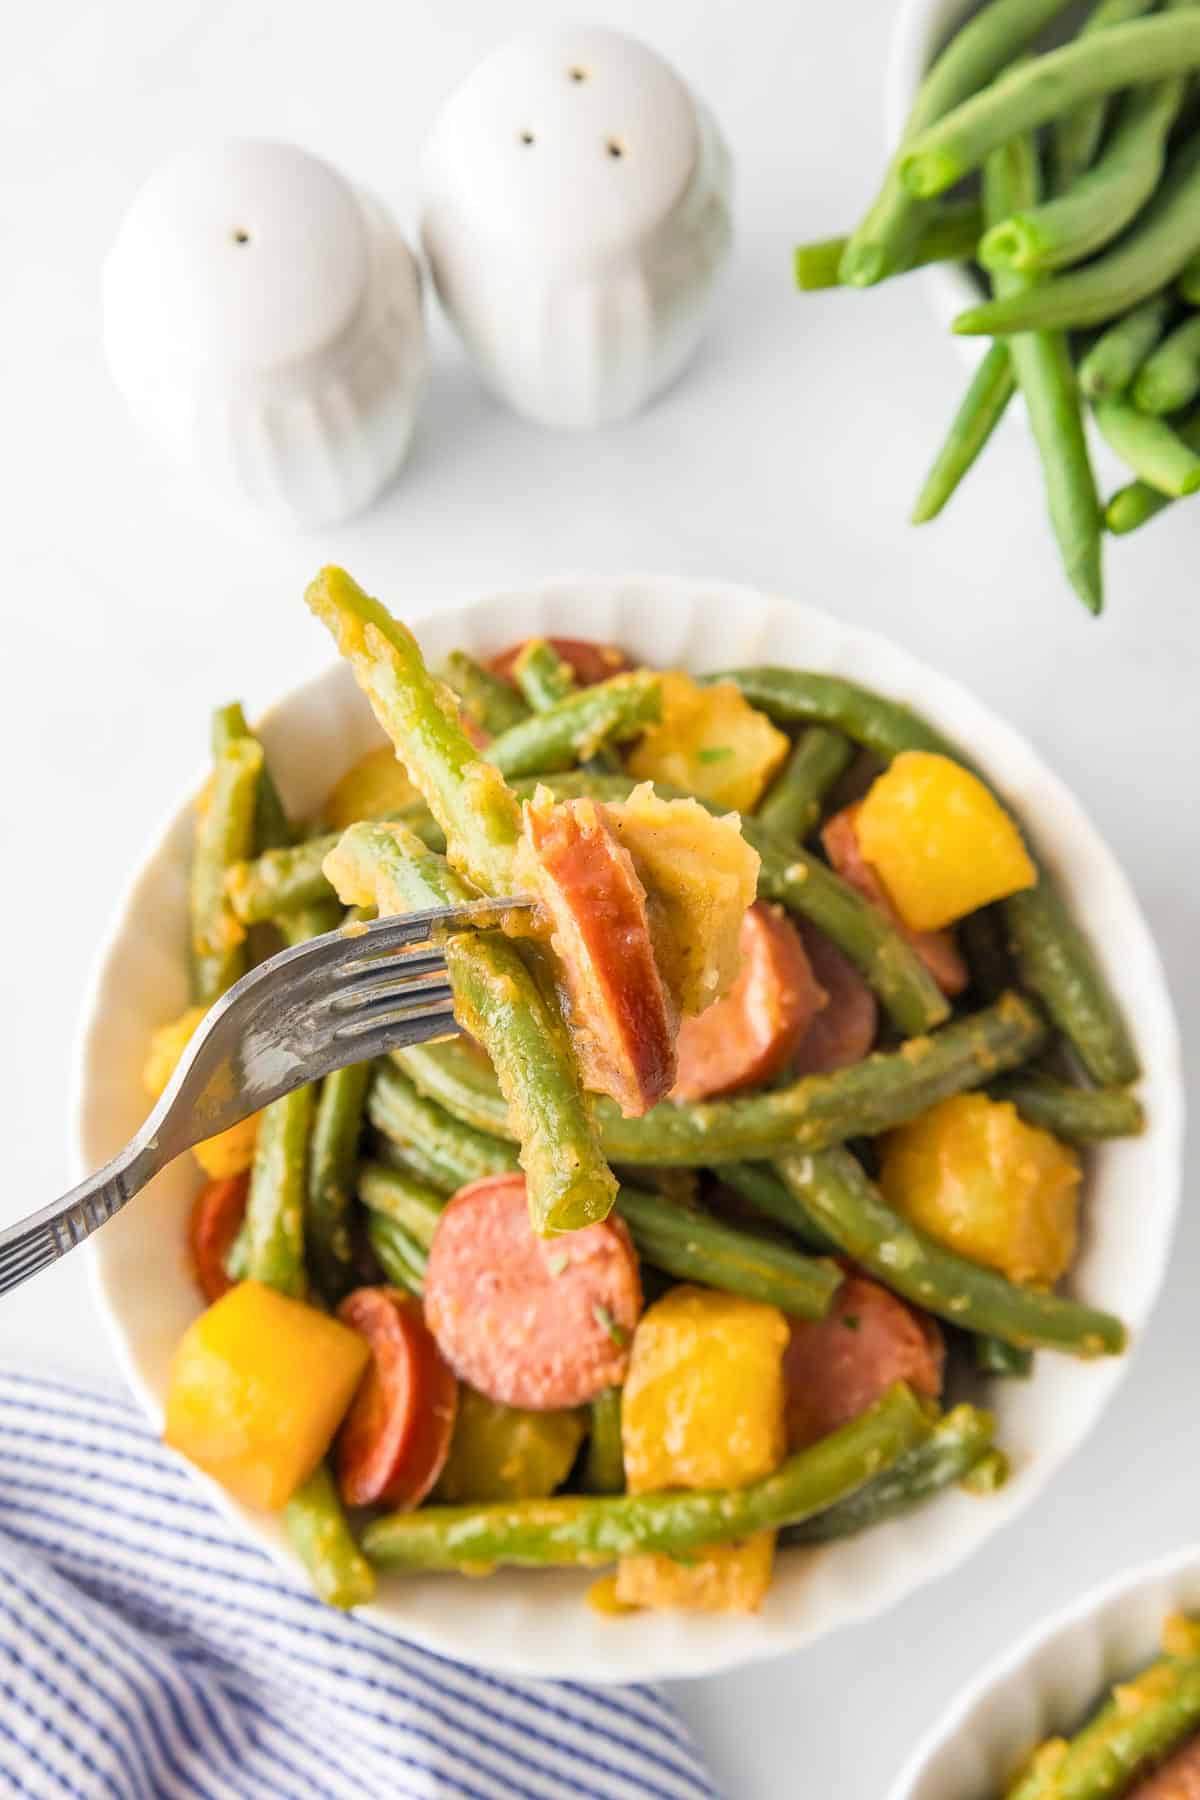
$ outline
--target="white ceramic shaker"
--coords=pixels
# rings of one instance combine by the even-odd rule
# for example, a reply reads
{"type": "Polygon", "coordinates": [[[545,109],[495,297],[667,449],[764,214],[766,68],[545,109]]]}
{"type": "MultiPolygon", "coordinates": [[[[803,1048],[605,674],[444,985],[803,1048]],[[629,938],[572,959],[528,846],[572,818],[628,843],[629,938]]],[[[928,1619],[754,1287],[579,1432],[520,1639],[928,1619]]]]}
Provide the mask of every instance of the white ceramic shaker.
{"type": "Polygon", "coordinates": [[[590,427],[627,417],[679,374],[704,333],[715,285],[731,246],[731,161],[713,118],[668,65],[649,48],[617,32],[564,26],[507,43],[490,54],[443,104],[424,152],[422,238],[439,297],[485,382],[518,411],[553,426],[590,427]]]}
{"type": "Polygon", "coordinates": [[[103,284],[105,342],[112,372],[137,425],[170,463],[189,472],[221,507],[302,525],[328,524],[366,507],[394,475],[408,449],[423,390],[427,361],[420,274],[414,256],[378,202],[356,190],[325,162],[291,145],[236,141],[175,156],[158,169],[136,195],[107,258],[103,284]]]}

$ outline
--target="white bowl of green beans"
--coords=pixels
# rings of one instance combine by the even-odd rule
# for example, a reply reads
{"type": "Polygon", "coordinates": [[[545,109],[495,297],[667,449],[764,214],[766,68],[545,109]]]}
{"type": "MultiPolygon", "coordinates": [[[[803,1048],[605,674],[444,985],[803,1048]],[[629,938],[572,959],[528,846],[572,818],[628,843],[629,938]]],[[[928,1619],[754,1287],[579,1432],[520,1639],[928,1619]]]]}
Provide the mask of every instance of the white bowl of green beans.
{"type": "MultiPolygon", "coordinates": [[[[482,658],[525,636],[558,634],[623,645],[635,663],[700,671],[767,663],[841,677],[913,708],[960,746],[992,780],[1038,845],[1074,920],[1092,945],[1138,1049],[1147,1122],[1143,1134],[1094,1144],[1086,1152],[1083,1242],[1066,1290],[1069,1297],[1120,1315],[1134,1349],[1149,1320],[1165,1268],[1179,1196],[1182,1100],[1177,1034],[1158,956],[1129,882],[1077,802],[1022,738],[964,690],[888,642],[807,605],[718,582],[596,575],[485,598],[418,624],[422,647],[436,663],[458,648],[482,658]]],[[[650,1613],[604,1617],[585,1604],[590,1575],[582,1570],[502,1570],[484,1582],[436,1574],[388,1575],[365,1615],[381,1627],[445,1654],[507,1673],[615,1682],[712,1673],[811,1644],[836,1628],[867,1618],[955,1566],[1031,1503],[1095,1426],[1128,1367],[1129,1354],[1083,1358],[1039,1351],[1032,1380],[970,1378],[973,1396],[995,1412],[996,1440],[1011,1460],[1011,1478],[997,1491],[978,1496],[952,1487],[925,1507],[839,1541],[781,1550],[773,1590],[757,1616],[650,1613]]],[[[80,1051],[76,1137],[80,1167],[96,1167],[136,1130],[145,1108],[140,1075],[151,1032],[185,1005],[188,867],[198,780],[155,833],[107,937],[87,1001],[80,1051]]],[[[95,1292],[125,1372],[151,1419],[161,1422],[172,1350],[202,1305],[186,1261],[186,1218],[200,1179],[189,1163],[179,1162],[94,1239],[95,1292]]],[[[311,817],[336,779],[381,738],[348,668],[340,664],[278,701],[261,720],[261,738],[289,813],[311,817]]],[[[277,1517],[246,1511],[197,1473],[217,1504],[281,1564],[299,1571],[277,1517]]],[[[317,633],[296,593],[295,629],[317,633]]],[[[205,720],[188,727],[202,741],[205,720]]]]}

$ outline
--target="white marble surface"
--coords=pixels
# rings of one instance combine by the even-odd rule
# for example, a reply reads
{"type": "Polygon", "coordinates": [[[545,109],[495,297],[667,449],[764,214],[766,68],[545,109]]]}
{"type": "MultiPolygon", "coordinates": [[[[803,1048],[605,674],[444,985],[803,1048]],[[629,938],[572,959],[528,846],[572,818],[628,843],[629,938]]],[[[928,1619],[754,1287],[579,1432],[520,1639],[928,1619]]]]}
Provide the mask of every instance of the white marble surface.
{"type": "MultiPolygon", "coordinates": [[[[0,242],[0,489],[4,496],[0,752],[8,781],[0,818],[3,1034],[0,1049],[8,1153],[0,1217],[13,1217],[59,1192],[70,1171],[65,1120],[74,1013],[94,943],[148,832],[202,760],[210,704],[238,693],[252,710],[323,663],[328,646],[299,603],[302,584],[320,560],[339,559],[410,613],[555,571],[659,568],[788,589],[885,631],[966,681],[1022,728],[1081,795],[1129,868],[1164,949],[1197,1088],[1200,966],[1194,947],[1200,820],[1195,798],[1200,619],[1196,588],[1200,511],[1185,506],[1109,552],[1109,614],[1092,624],[1062,585],[1043,523],[1037,478],[1020,423],[1008,422],[944,522],[916,533],[903,522],[924,462],[962,388],[958,358],[931,328],[918,285],[905,281],[869,296],[795,297],[788,276],[792,241],[844,227],[867,194],[880,152],[879,94],[891,7],[879,0],[840,10],[767,0],[580,6],[536,0],[409,9],[257,0],[43,0],[0,21],[0,242]],[[193,512],[185,488],[164,486],[133,444],[99,355],[98,264],[125,202],[167,150],[224,134],[277,135],[308,145],[381,194],[409,227],[416,212],[416,150],[438,99],[503,31],[567,14],[643,31],[713,104],[738,158],[738,249],[711,342],[678,389],[631,425],[584,437],[555,436],[508,416],[487,399],[439,325],[426,419],[402,482],[366,518],[318,536],[235,542],[193,512]]],[[[1194,1536],[1200,1463],[1192,1408],[1200,1229],[1188,1200],[1169,1287],[1127,1384],[1095,1438],[1031,1513],[960,1572],[885,1617],[803,1656],[678,1690],[731,1800],[773,1800],[785,1794],[878,1800],[909,1746],[967,1673],[1051,1606],[1124,1563],[1194,1536]]],[[[111,1385],[117,1380],[76,1259],[0,1306],[0,1358],[111,1385]]]]}

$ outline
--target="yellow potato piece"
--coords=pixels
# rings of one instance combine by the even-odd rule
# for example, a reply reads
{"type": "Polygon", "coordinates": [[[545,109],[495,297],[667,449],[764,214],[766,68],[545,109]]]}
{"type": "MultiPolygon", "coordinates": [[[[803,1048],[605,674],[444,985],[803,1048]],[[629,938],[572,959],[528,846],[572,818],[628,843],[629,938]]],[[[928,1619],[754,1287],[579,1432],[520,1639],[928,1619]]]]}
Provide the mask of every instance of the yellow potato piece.
{"type": "MultiPolygon", "coordinates": [[[[204,1007],[190,1007],[178,1018],[155,1031],[143,1071],[143,1084],[151,1100],[157,1100],[165,1089],[192,1035],[205,1014],[204,1007]]],[[[254,1114],[221,1133],[196,1145],[193,1152],[203,1171],[213,1180],[235,1175],[252,1166],[258,1130],[259,1114],[254,1114]]]]}
{"type": "Polygon", "coordinates": [[[383,745],[364,756],[340,779],[327,798],[321,814],[332,830],[344,830],[354,822],[383,818],[418,800],[420,796],[391,745],[383,745]]]}
{"type": "MultiPolygon", "coordinates": [[[[725,1488],[743,1485],[776,1469],[785,1452],[783,1354],[789,1336],[785,1316],[774,1307],[716,1291],[681,1284],[648,1309],[636,1329],[622,1406],[622,1435],[628,1489],[633,1493],[679,1488],[725,1488]]],[[[742,1543],[708,1546],[679,1559],[653,1554],[621,1559],[615,1595],[620,1604],[656,1608],[752,1611],[760,1606],[770,1583],[775,1534],[767,1532],[742,1543]]]]}
{"type": "Polygon", "coordinates": [[[879,875],[905,926],[920,931],[941,929],[988,903],[1035,885],[1038,874],[1012,819],[979,778],[950,758],[927,752],[902,752],[873,784],[858,809],[855,825],[862,854],[879,875]]]}
{"type": "Polygon", "coordinates": [[[943,1245],[1018,1282],[1049,1287],[1069,1269],[1076,1250],[1080,1162],[1075,1152],[1048,1132],[1023,1122],[1013,1105],[976,1093],[951,1097],[885,1137],[879,1183],[889,1204],[943,1245]]]}
{"type": "Polygon", "coordinates": [[[671,670],[661,676],[662,721],[648,730],[627,757],[627,769],[636,778],[675,785],[719,806],[742,811],[752,810],[789,751],[789,740],[765,715],[751,706],[730,682],[702,688],[687,675],[671,670]]]}
{"type": "Polygon", "coordinates": [[[365,1339],[339,1322],[260,1283],[244,1281],[233,1288],[189,1326],[175,1353],[170,1370],[164,1441],[208,1473],[248,1506],[269,1510],[280,1510],[324,1455],[350,1403],[371,1354],[365,1339]]]}

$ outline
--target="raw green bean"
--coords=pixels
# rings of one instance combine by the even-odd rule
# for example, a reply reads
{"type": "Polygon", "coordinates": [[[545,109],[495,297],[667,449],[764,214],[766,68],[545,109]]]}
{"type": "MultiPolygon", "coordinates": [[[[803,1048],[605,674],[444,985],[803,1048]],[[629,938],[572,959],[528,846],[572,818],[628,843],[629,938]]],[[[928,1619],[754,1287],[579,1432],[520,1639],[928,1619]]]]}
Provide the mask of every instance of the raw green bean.
{"type": "MultiPolygon", "coordinates": [[[[1101,141],[1108,108],[1105,98],[1084,102],[1053,121],[1050,128],[1050,157],[1053,191],[1060,194],[1069,189],[1091,164],[1101,141]]],[[[1154,0],[1099,0],[1077,34],[1081,36],[1134,20],[1154,8],[1154,0]]]]}
{"type": "Polygon", "coordinates": [[[371,1072],[369,1063],[339,1069],[324,1077],[316,1106],[307,1174],[304,1226],[305,1252],[314,1287],[331,1305],[336,1305],[355,1284],[350,1226],[357,1148],[362,1129],[364,1103],[371,1072]]]}
{"type": "MultiPolygon", "coordinates": [[[[257,793],[255,815],[254,849],[256,853],[289,843],[293,834],[285,809],[269,768],[264,760],[257,793]]],[[[213,758],[218,757],[226,744],[239,739],[256,737],[248,725],[240,703],[234,702],[216,711],[213,716],[211,737],[213,758]]]]}
{"type": "Polygon", "coordinates": [[[1145,1127],[1144,1108],[1135,1094],[1125,1087],[1089,1088],[1075,1086],[1029,1069],[1003,1078],[988,1089],[994,1099],[1010,1101],[1025,1121],[1071,1142],[1086,1142],[1140,1135],[1145,1127]]]}
{"type": "MultiPolygon", "coordinates": [[[[313,837],[294,846],[271,850],[255,858],[235,863],[225,874],[226,893],[237,919],[245,925],[278,921],[292,912],[336,899],[323,868],[325,858],[338,844],[341,834],[337,832],[313,837]]],[[[426,847],[438,851],[445,851],[445,836],[423,803],[415,803],[392,815],[422,840],[426,847]]]]}
{"type": "Polygon", "coordinates": [[[590,1403],[588,1436],[580,1483],[587,1494],[620,1494],[625,1489],[622,1431],[622,1393],[619,1387],[605,1389],[590,1403]]]}
{"type": "Polygon", "coordinates": [[[306,1567],[318,1597],[329,1605],[345,1610],[368,1603],[375,1597],[376,1581],[373,1569],[358,1548],[346,1520],[334,1482],[327,1466],[322,1463],[290,1499],[284,1511],[284,1523],[289,1542],[306,1567]]]}
{"type": "Polygon", "coordinates": [[[388,1281],[419,1298],[422,1294],[428,1253],[403,1226],[383,1213],[370,1212],[367,1228],[368,1242],[388,1281]]]}
{"type": "Polygon", "coordinates": [[[782,1226],[808,1248],[820,1252],[836,1251],[836,1247],[826,1234],[799,1213],[785,1185],[769,1163],[733,1162],[721,1164],[715,1171],[719,1180],[733,1191],[763,1218],[782,1226]]]}
{"type": "Polygon", "coordinates": [[[1009,1790],[1007,1800],[1106,1800],[1127,1793],[1132,1782],[1162,1760],[1200,1726],[1200,1659],[1161,1657],[1121,1688],[1063,1748],[1061,1755],[1036,1758],[1032,1769],[1009,1790]]]}
{"type": "Polygon", "coordinates": [[[999,342],[991,345],[977,367],[945,439],[927,475],[911,515],[913,524],[925,523],[938,516],[980,454],[1003,415],[1017,386],[1007,345],[999,342]]]}
{"type": "Polygon", "coordinates": [[[383,1215],[400,1225],[419,1246],[427,1252],[431,1247],[438,1220],[446,1204],[446,1196],[436,1190],[379,1163],[366,1162],[357,1171],[357,1189],[359,1197],[370,1212],[383,1215]]]}
{"type": "Polygon", "coordinates": [[[805,731],[793,747],[778,776],[769,789],[756,814],[759,823],[780,838],[801,843],[815,830],[821,819],[823,801],[834,784],[845,771],[856,754],[855,747],[842,735],[822,727],[813,727],[805,731]]]}
{"type": "MultiPolygon", "coordinates": [[[[1098,614],[1103,606],[1101,509],[1088,449],[1074,368],[1065,336],[1058,332],[1019,333],[1008,340],[1013,372],[1023,396],[1041,463],[1050,519],[1068,578],[1089,610],[1098,614]]],[[[1037,201],[1039,186],[1037,154],[1031,137],[1017,137],[990,154],[984,169],[985,215],[990,222],[1009,219],[1037,201]]],[[[1002,269],[993,273],[993,290],[999,296],[1026,292],[1038,278],[1002,269]]]]}
{"type": "Polygon", "coordinates": [[[530,710],[535,713],[547,712],[576,689],[575,677],[570,665],[561,658],[546,638],[532,638],[524,644],[514,663],[513,676],[530,710]]]}
{"type": "Polygon", "coordinates": [[[197,818],[190,879],[190,934],[192,998],[197,1005],[211,1005],[246,971],[248,961],[244,930],[225,896],[226,870],[252,853],[257,795],[264,762],[262,747],[254,739],[231,739],[217,756],[211,786],[197,818]]]}
{"type": "MultiPolygon", "coordinates": [[[[932,1035],[910,1039],[899,1050],[877,1053],[831,1074],[811,1075],[767,1092],[689,1104],[662,1103],[640,1118],[624,1118],[610,1100],[598,1099],[593,1105],[603,1145],[614,1162],[706,1167],[773,1156],[789,1146],[815,1150],[857,1136],[872,1136],[912,1118],[947,1096],[974,1088],[1035,1055],[1045,1044],[1045,1026],[1032,1006],[1012,992],[987,1009],[951,1022],[932,1035]]],[[[506,1106],[491,1072],[461,1044],[450,1042],[397,1051],[394,1055],[422,1092],[477,1129],[511,1137],[506,1106]]]]}
{"type": "Polygon", "coordinates": [[[849,241],[841,263],[841,281],[854,286],[870,286],[905,266],[929,213],[914,200],[900,176],[904,150],[938,120],[989,83],[1038,36],[1044,27],[1063,9],[1063,0],[993,0],[954,34],[923,79],[904,126],[900,146],[887,171],[877,198],[849,241]]]}
{"type": "Polygon", "coordinates": [[[568,769],[609,743],[624,742],[661,718],[660,676],[645,669],[619,675],[568,694],[550,708],[509,729],[489,745],[483,757],[509,779],[568,769]]]}
{"type": "Polygon", "coordinates": [[[520,1167],[511,1144],[462,1123],[438,1105],[420,1095],[410,1080],[392,1063],[379,1064],[367,1099],[368,1118],[391,1142],[386,1150],[399,1148],[405,1155],[405,1171],[445,1195],[471,1182],[520,1167]]]}
{"type": "MultiPolygon", "coordinates": [[[[968,260],[973,256],[982,228],[981,211],[974,200],[949,203],[930,212],[910,254],[890,273],[899,274],[938,262],[968,260]]],[[[849,238],[836,237],[795,247],[794,270],[796,284],[802,291],[818,291],[841,285],[840,269],[849,238]]]]}
{"type": "MultiPolygon", "coordinates": [[[[1105,516],[1107,528],[1115,534],[1124,534],[1136,529],[1163,510],[1174,504],[1172,500],[1145,482],[1137,481],[1117,491],[1109,500],[1105,516]]],[[[1200,407],[1174,427],[1184,443],[1192,450],[1200,451],[1200,407]]]]}
{"type": "Polygon", "coordinates": [[[741,1488],[590,1497],[572,1496],[479,1506],[429,1506],[380,1518],[366,1528],[365,1553],[386,1568],[411,1570],[484,1570],[504,1563],[524,1566],[595,1565],[648,1550],[677,1555],[707,1544],[732,1541],[801,1520],[830,1507],[881,1474],[930,1433],[930,1421],[908,1388],[897,1383],[872,1408],[818,1443],[790,1457],[776,1472],[741,1488]]]}
{"type": "Polygon", "coordinates": [[[1143,411],[1157,415],[1173,413],[1188,405],[1200,392],[1200,313],[1179,324],[1148,357],[1138,372],[1133,388],[1133,402],[1143,411]]]}
{"type": "Polygon", "coordinates": [[[306,1290],[304,1251],[304,1215],[309,1142],[314,1110],[313,1087],[304,1085],[270,1104],[261,1112],[244,1226],[247,1276],[294,1297],[303,1297],[306,1290]]]}
{"type": "Polygon", "coordinates": [[[1118,236],[1156,190],[1166,164],[1168,135],[1179,109],[1186,83],[1179,76],[1131,90],[1122,105],[1113,132],[1095,164],[1066,191],[1042,203],[1030,202],[990,225],[979,246],[979,261],[991,271],[1014,270],[1028,274],[1043,273],[1081,261],[1118,236]]]}
{"type": "MultiPolygon", "coordinates": [[[[1138,1078],[1138,1058],[1118,1008],[1091,949],[1070,916],[1047,870],[1042,866],[1036,887],[1013,896],[1002,905],[1011,947],[1019,959],[1023,984],[1042,1001],[1052,1021],[1074,1046],[1090,1076],[1100,1085],[1124,1085],[1138,1078]]],[[[909,708],[838,677],[766,666],[702,678],[733,681],[749,701],[785,727],[809,722],[833,725],[886,761],[905,750],[925,750],[950,757],[987,779],[955,746],[909,708]]]]}
{"type": "Polygon", "coordinates": [[[1133,380],[1142,364],[1162,335],[1170,314],[1171,302],[1167,294],[1157,293],[1114,322],[1094,342],[1080,362],[1078,372],[1081,389],[1093,401],[1122,394],[1133,380]]]}
{"type": "Polygon", "coordinates": [[[890,1469],[846,1499],[802,1523],[786,1527],[780,1534],[780,1546],[819,1544],[840,1539],[904,1514],[960,1481],[991,1447],[994,1431],[993,1414],[964,1403],[951,1409],[933,1426],[930,1437],[901,1456],[890,1469]]]}
{"type": "Polygon", "coordinates": [[[1181,298],[1190,305],[1200,306],[1200,253],[1190,259],[1179,276],[1178,291],[1181,298]]]}
{"type": "Polygon", "coordinates": [[[980,1373],[995,1377],[1014,1379],[1027,1379],[1032,1371],[1032,1353],[1028,1348],[1014,1346],[988,1334],[977,1334],[973,1340],[975,1366],[980,1373]]]}
{"type": "Polygon", "coordinates": [[[1141,479],[1173,499],[1184,498],[1200,489],[1200,455],[1193,451],[1165,420],[1140,411],[1127,401],[1118,398],[1098,403],[1094,410],[1098,426],[1112,448],[1141,479]]]}
{"type": "Polygon", "coordinates": [[[773,1305],[792,1317],[814,1319],[823,1317],[843,1276],[834,1263],[813,1258],[658,1196],[622,1185],[616,1207],[630,1231],[640,1258],[683,1281],[691,1281],[773,1305]]]}
{"type": "MultiPolygon", "coordinates": [[[[1200,137],[1198,133],[1173,154],[1164,181],[1133,227],[1106,253],[1024,293],[1012,293],[966,311],[954,319],[952,329],[959,334],[999,335],[1049,329],[1078,329],[1111,320],[1171,283],[1200,243],[1200,137]]],[[[1186,21],[1200,31],[1199,17],[1186,21]]],[[[1162,25],[1186,22],[1163,19],[1162,25]]]]}
{"type": "Polygon", "coordinates": [[[466,711],[478,726],[493,736],[498,735],[528,717],[529,708],[521,694],[508,682],[461,651],[452,651],[441,668],[442,679],[461,700],[466,711]]]}
{"type": "MultiPolygon", "coordinates": [[[[543,1233],[573,1230],[604,1217],[612,1207],[617,1184],[605,1162],[582,1094],[564,1022],[546,997],[526,956],[532,956],[497,930],[471,930],[446,937],[444,949],[458,1022],[490,1055],[519,1144],[534,1227],[543,1233]]],[[[362,904],[375,900],[381,915],[461,902],[476,897],[443,860],[398,823],[361,823],[349,828],[328,863],[343,902],[362,904]]]]}
{"type": "Polygon", "coordinates": [[[310,585],[305,595],[309,607],[329,629],[413,781],[444,832],[451,863],[485,893],[511,893],[514,852],[520,828],[519,806],[498,771],[481,762],[448,702],[446,689],[430,675],[413,634],[359,587],[345,571],[329,565],[310,585]]]}
{"type": "Polygon", "coordinates": [[[1086,34],[1058,49],[1016,67],[950,111],[901,148],[900,176],[911,195],[928,198],[942,192],[978,167],[1000,145],[1051,122],[1079,103],[1149,82],[1164,80],[1200,68],[1200,19],[1184,12],[1119,25],[1097,34],[1086,34]]]}
{"type": "Polygon", "coordinates": [[[814,1154],[789,1153],[775,1164],[798,1205],[836,1241],[841,1249],[900,1296],[962,1328],[1001,1338],[1019,1348],[1047,1347],[1084,1357],[1122,1353],[1126,1344],[1125,1326],[1111,1315],[1063,1297],[1014,1284],[1002,1275],[947,1250],[888,1206],[852,1154],[841,1147],[814,1154]]]}

